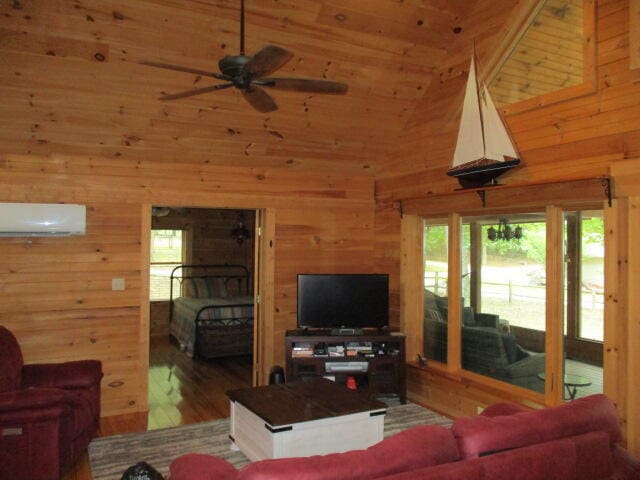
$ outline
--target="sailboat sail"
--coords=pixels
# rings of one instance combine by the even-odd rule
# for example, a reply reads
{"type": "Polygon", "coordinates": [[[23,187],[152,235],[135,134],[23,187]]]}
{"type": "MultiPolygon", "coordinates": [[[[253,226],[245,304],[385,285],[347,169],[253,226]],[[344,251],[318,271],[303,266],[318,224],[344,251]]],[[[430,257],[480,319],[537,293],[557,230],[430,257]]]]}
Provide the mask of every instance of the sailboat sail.
{"type": "Polygon", "coordinates": [[[481,111],[483,120],[485,141],[485,158],[498,161],[505,161],[504,157],[519,158],[508,133],[487,89],[486,85],[483,84],[483,89],[481,97],[482,106],[481,111]]]}
{"type": "Polygon", "coordinates": [[[456,177],[463,188],[478,187],[490,182],[495,183],[496,178],[509,169],[519,164],[518,154],[500,115],[491,98],[486,85],[478,80],[474,53],[471,60],[458,136],[452,165],[446,174],[456,177]]]}
{"type": "Polygon", "coordinates": [[[472,57],[464,100],[463,108],[453,163],[453,167],[459,166],[474,160],[479,160],[483,158],[485,153],[485,148],[482,128],[481,127],[482,123],[479,99],[478,94],[476,70],[475,65],[475,59],[472,57]]]}

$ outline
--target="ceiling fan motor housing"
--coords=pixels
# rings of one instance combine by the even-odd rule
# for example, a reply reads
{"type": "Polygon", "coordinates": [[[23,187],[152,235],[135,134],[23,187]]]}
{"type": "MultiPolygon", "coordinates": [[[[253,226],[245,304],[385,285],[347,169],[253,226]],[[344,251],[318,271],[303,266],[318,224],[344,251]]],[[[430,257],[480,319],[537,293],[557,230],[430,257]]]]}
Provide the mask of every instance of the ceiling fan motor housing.
{"type": "Polygon", "coordinates": [[[226,56],[218,62],[220,72],[224,75],[228,76],[233,77],[239,76],[242,72],[244,66],[252,57],[247,56],[243,55],[237,55],[235,56],[226,56]]]}

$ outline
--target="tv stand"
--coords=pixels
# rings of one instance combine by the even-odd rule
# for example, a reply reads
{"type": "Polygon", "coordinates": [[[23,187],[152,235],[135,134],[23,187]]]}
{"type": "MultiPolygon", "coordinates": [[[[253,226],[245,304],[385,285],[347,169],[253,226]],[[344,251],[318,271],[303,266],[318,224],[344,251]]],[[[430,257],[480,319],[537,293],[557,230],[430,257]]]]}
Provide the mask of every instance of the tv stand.
{"type": "Polygon", "coordinates": [[[297,381],[317,377],[325,377],[342,384],[355,382],[357,389],[369,393],[371,397],[389,394],[397,395],[401,403],[406,403],[405,336],[377,330],[365,331],[361,334],[351,333],[355,329],[348,329],[349,333],[335,334],[335,330],[322,332],[315,331],[295,330],[287,331],[285,339],[286,353],[286,381],[297,381]]]}

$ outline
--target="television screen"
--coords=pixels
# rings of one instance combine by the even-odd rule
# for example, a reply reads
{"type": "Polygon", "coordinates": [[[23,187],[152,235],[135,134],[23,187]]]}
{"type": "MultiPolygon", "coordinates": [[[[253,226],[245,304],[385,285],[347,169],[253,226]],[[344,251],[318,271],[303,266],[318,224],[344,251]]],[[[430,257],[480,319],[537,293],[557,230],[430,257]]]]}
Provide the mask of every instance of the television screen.
{"type": "Polygon", "coordinates": [[[388,274],[298,274],[297,321],[299,328],[353,328],[382,327],[388,326],[388,274]]]}

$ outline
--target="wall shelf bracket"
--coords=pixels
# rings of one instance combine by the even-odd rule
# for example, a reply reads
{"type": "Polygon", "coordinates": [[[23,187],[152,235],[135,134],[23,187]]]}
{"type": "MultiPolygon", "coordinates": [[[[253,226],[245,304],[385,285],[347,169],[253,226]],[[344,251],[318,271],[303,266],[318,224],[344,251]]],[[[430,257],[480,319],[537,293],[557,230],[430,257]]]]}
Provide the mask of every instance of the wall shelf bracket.
{"type": "Polygon", "coordinates": [[[605,196],[606,196],[608,202],[608,206],[611,207],[612,205],[612,195],[611,182],[611,178],[609,177],[605,177],[601,179],[601,184],[603,187],[605,196]]]}
{"type": "Polygon", "coordinates": [[[480,198],[482,203],[482,207],[485,208],[486,206],[486,191],[484,190],[477,190],[476,192],[480,198]]]}

